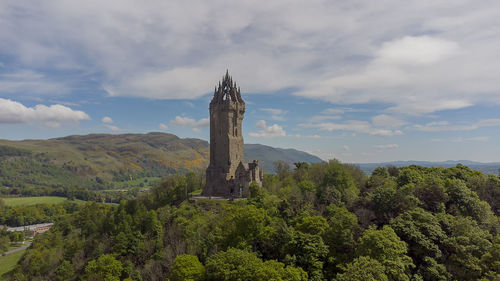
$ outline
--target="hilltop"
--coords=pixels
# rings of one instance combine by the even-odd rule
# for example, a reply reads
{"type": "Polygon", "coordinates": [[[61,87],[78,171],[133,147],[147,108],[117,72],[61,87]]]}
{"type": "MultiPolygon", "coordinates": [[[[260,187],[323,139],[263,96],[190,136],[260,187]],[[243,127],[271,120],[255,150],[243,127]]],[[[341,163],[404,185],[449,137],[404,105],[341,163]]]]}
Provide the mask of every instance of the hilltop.
{"type": "MultiPolygon", "coordinates": [[[[0,154],[2,169],[0,173],[0,185],[9,186],[7,178],[15,179],[26,178],[25,184],[45,182],[49,185],[54,185],[51,181],[54,177],[67,179],[76,176],[97,183],[128,180],[132,178],[159,177],[170,174],[204,170],[208,164],[209,155],[208,142],[203,140],[191,138],[180,138],[172,134],[155,132],[146,134],[122,134],[118,135],[102,134],[76,135],[45,140],[28,140],[18,141],[0,140],[0,154]]],[[[277,160],[283,160],[291,164],[298,161],[304,161],[313,163],[323,161],[307,153],[291,149],[282,149],[261,145],[251,144],[245,146],[245,158],[249,161],[255,159],[261,162],[266,172],[272,172],[272,163],[277,160]]],[[[73,179],[74,185],[78,184],[77,180],[73,179]]]]}

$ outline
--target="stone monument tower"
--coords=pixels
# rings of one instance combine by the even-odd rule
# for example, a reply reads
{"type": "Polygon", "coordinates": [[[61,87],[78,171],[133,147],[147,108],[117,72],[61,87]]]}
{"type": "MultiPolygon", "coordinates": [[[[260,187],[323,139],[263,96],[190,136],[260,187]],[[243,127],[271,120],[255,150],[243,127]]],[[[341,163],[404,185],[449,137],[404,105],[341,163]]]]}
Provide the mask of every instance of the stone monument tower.
{"type": "Polygon", "coordinates": [[[251,182],[255,182],[260,186],[262,182],[262,173],[256,160],[251,163],[244,163],[244,143],[242,133],[242,122],[245,110],[245,103],[241,96],[240,90],[233,81],[231,77],[227,71],[225,75],[215,90],[214,95],[209,107],[210,115],[210,163],[206,173],[206,185],[203,191],[203,195],[208,196],[237,197],[242,197],[247,195],[249,186],[251,182]]]}

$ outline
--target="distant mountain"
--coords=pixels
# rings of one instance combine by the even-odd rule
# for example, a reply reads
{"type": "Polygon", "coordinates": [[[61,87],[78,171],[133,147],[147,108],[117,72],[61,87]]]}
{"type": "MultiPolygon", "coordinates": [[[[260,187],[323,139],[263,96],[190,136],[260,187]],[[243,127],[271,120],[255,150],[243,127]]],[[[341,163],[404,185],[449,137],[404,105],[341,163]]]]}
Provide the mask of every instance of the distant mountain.
{"type": "Polygon", "coordinates": [[[294,162],[303,162],[316,163],[324,161],[319,158],[305,152],[293,149],[288,149],[276,148],[259,144],[245,144],[245,160],[249,162],[254,159],[259,160],[259,165],[261,165],[266,172],[270,173],[274,172],[273,169],[273,163],[278,160],[282,160],[286,162],[292,166],[294,162]]]}
{"type": "Polygon", "coordinates": [[[492,162],[486,163],[478,162],[467,160],[449,160],[440,162],[422,161],[397,161],[378,163],[357,163],[364,172],[370,175],[374,169],[381,166],[391,166],[402,167],[411,165],[415,165],[427,167],[443,167],[447,168],[457,166],[455,165],[461,164],[467,166],[472,169],[488,174],[498,174],[500,167],[500,162],[492,162]]]}
{"type": "MultiPolygon", "coordinates": [[[[207,141],[190,138],[180,138],[172,134],[162,133],[150,133],[146,134],[124,134],[118,135],[102,134],[76,135],[45,140],[30,140],[16,141],[0,140],[0,184],[9,185],[7,178],[36,186],[42,182],[48,185],[61,184],[61,181],[54,183],[49,176],[68,178],[73,175],[89,179],[108,182],[129,179],[131,175],[135,177],[156,177],[174,173],[205,169],[208,164],[209,150],[209,145],[207,141]]],[[[292,149],[285,149],[275,148],[263,145],[250,144],[245,146],[245,157],[247,161],[258,160],[264,168],[264,172],[273,172],[272,165],[274,161],[283,160],[291,164],[298,161],[315,162],[320,162],[320,159],[307,153],[292,149]]],[[[67,182],[75,180],[64,180],[67,182]]]]}

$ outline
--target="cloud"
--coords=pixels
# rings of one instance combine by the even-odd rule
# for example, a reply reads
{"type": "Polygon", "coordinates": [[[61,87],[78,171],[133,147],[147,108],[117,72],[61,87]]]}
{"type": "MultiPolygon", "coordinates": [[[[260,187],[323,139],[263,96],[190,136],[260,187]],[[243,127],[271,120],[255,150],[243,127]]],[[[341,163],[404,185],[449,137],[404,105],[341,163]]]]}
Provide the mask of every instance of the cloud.
{"type": "Polygon", "coordinates": [[[380,114],[382,115],[373,116],[372,118],[372,122],[375,126],[396,128],[401,126],[407,124],[407,122],[403,120],[393,116],[391,116],[384,114],[380,114]]]}
{"type": "Polygon", "coordinates": [[[255,127],[259,129],[264,129],[266,128],[266,124],[265,120],[260,120],[256,123],[255,127]]]}
{"type": "Polygon", "coordinates": [[[187,117],[176,116],[174,120],[170,121],[170,125],[176,126],[195,127],[208,127],[210,123],[208,118],[204,118],[197,121],[194,119],[187,117]]]}
{"type": "Polygon", "coordinates": [[[477,122],[469,124],[451,124],[447,121],[443,121],[431,122],[424,125],[414,125],[414,128],[420,131],[434,132],[447,131],[469,131],[484,127],[489,127],[500,126],[500,119],[484,119],[477,122]]]}
{"type": "Polygon", "coordinates": [[[288,112],[282,109],[268,108],[261,108],[259,110],[264,112],[270,114],[272,119],[275,120],[280,121],[284,121],[285,119],[284,115],[288,112]]]}
{"type": "Polygon", "coordinates": [[[163,123],[160,123],[158,126],[159,129],[163,130],[167,130],[168,128],[168,126],[163,123]]]}
{"type": "Polygon", "coordinates": [[[491,140],[491,137],[487,136],[478,136],[480,137],[475,137],[465,138],[461,137],[449,139],[431,139],[432,142],[453,142],[457,143],[470,142],[474,141],[475,142],[487,142],[491,140]]]}
{"type": "Polygon", "coordinates": [[[309,120],[309,122],[319,122],[329,120],[338,120],[342,119],[342,117],[337,115],[313,115],[309,120]]]}
{"type": "Polygon", "coordinates": [[[316,128],[322,131],[350,131],[358,133],[363,133],[368,134],[374,136],[395,136],[405,134],[399,130],[393,130],[374,128],[370,123],[366,121],[353,120],[349,120],[341,123],[326,122],[320,123],[305,123],[299,124],[299,126],[309,128],[316,128]]]}
{"type": "Polygon", "coordinates": [[[380,150],[395,149],[399,148],[399,145],[395,144],[388,144],[384,145],[373,145],[372,147],[380,150]]]}
{"type": "Polygon", "coordinates": [[[276,124],[274,124],[270,126],[266,126],[266,122],[264,120],[260,120],[256,123],[255,127],[259,129],[261,129],[257,132],[253,132],[249,133],[249,136],[254,137],[261,137],[266,138],[281,137],[286,136],[286,133],[282,127],[276,124]]]}
{"type": "Polygon", "coordinates": [[[14,124],[19,123],[40,123],[48,127],[57,128],[63,123],[68,124],[76,124],[80,121],[85,120],[90,120],[90,117],[85,112],[72,109],[63,105],[57,104],[48,106],[39,104],[33,107],[27,107],[20,103],[9,99],[0,98],[0,123],[14,124]]]}
{"type": "Polygon", "coordinates": [[[384,136],[388,137],[389,136],[393,136],[404,135],[404,133],[400,130],[395,130],[395,131],[384,129],[372,129],[369,134],[373,136],[384,136]]]}
{"type": "Polygon", "coordinates": [[[110,124],[114,123],[113,119],[111,117],[105,116],[107,117],[103,117],[101,120],[101,122],[106,124],[110,124]]]}
{"type": "Polygon", "coordinates": [[[345,151],[350,151],[350,150],[349,146],[345,145],[343,147],[344,152],[345,151]]]}
{"type": "Polygon", "coordinates": [[[52,79],[48,78],[44,74],[30,70],[17,70],[13,72],[0,73],[0,96],[7,94],[9,95],[16,94],[19,96],[28,96],[49,95],[53,96],[57,95],[61,95],[69,91],[68,87],[64,83],[52,81],[52,79]]]}
{"type": "Polygon", "coordinates": [[[344,109],[336,108],[329,108],[324,110],[323,109],[322,114],[342,114],[346,111],[344,109]]]}
{"type": "Polygon", "coordinates": [[[384,43],[378,53],[375,63],[393,65],[427,65],[435,63],[447,58],[457,53],[459,48],[458,44],[455,42],[443,39],[427,36],[405,36],[405,37],[384,43]]]}
{"type": "Polygon", "coordinates": [[[105,127],[114,132],[119,132],[123,131],[122,129],[116,126],[112,125],[105,125],[105,127]]]}
{"type": "Polygon", "coordinates": [[[205,1],[201,0],[170,2],[149,0],[147,4],[136,1],[81,1],[76,4],[71,1],[18,1],[8,0],[1,3],[0,50],[5,69],[12,70],[16,65],[28,69],[43,69],[47,76],[19,81],[10,78],[0,81],[0,94],[11,93],[45,94],[55,92],[67,92],[64,85],[53,81],[92,81],[113,96],[135,96],[157,99],[194,99],[209,93],[227,67],[246,93],[293,92],[297,95],[338,104],[382,104],[400,114],[422,114],[445,110],[452,110],[484,103],[500,104],[498,76],[500,72],[500,59],[497,48],[500,44],[498,33],[500,2],[455,1],[451,3],[439,1],[415,1],[408,3],[395,0],[384,1],[382,5],[373,1],[357,1],[339,5],[330,1],[205,1]],[[97,78],[87,73],[100,73],[97,78]],[[61,77],[53,73],[65,73],[61,77]]]}

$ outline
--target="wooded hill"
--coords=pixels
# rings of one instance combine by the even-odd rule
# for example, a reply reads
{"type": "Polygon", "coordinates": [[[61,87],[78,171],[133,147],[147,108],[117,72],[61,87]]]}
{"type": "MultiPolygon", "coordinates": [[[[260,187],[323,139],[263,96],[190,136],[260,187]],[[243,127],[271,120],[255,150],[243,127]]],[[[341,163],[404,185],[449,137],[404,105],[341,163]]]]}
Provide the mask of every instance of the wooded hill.
{"type": "MultiPolygon", "coordinates": [[[[203,171],[208,164],[209,150],[209,143],[203,140],[190,138],[180,138],[172,134],[162,133],[150,133],[146,134],[125,134],[117,135],[101,134],[79,135],[43,140],[30,140],[16,141],[0,140],[0,186],[17,187],[16,185],[39,186],[75,185],[92,186],[100,185],[104,183],[126,181],[137,178],[154,177],[162,177],[169,174],[180,173],[185,173],[189,171],[203,171]]],[[[297,162],[321,162],[321,159],[306,153],[291,149],[280,149],[262,145],[245,145],[245,158],[249,161],[256,159],[263,165],[266,172],[272,172],[272,163],[277,160],[283,160],[290,163],[297,162]]]]}
{"type": "MultiPolygon", "coordinates": [[[[316,164],[298,163],[293,170],[283,167],[275,174],[265,174],[262,187],[251,185],[248,199],[232,201],[215,199],[186,200],[185,187],[191,185],[188,175],[175,174],[166,177],[156,186],[129,200],[122,200],[119,205],[101,204],[93,202],[75,205],[76,210],[69,210],[57,220],[51,230],[35,237],[34,242],[12,272],[3,277],[7,280],[35,280],[150,281],[171,280],[215,281],[224,280],[255,281],[267,280],[310,281],[334,280],[339,281],[379,280],[421,281],[448,280],[500,280],[500,178],[495,175],[486,175],[461,165],[451,168],[428,168],[419,166],[378,168],[369,177],[356,166],[331,161],[316,164]]],[[[4,207],[3,213],[10,213],[14,208],[4,207]]]]}

